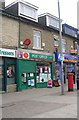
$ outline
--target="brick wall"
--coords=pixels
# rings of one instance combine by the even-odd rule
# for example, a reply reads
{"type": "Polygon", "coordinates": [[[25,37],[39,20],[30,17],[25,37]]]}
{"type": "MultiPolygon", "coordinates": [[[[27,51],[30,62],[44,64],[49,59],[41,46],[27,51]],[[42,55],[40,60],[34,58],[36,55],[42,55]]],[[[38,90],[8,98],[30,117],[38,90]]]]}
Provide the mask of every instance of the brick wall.
{"type": "Polygon", "coordinates": [[[17,21],[14,19],[4,16],[2,18],[2,47],[3,47],[7,48],[5,47],[9,48],[13,48],[18,47],[18,35],[19,37],[18,33],[19,29],[19,25],[18,21],[17,21]]]}
{"type": "MultiPolygon", "coordinates": [[[[52,52],[53,46],[53,36],[51,32],[47,30],[37,27],[23,23],[20,23],[20,41],[24,41],[27,37],[28,38],[31,40],[31,44],[27,47],[30,49],[33,49],[33,32],[34,30],[42,32],[41,33],[41,39],[42,43],[45,43],[44,51],[47,52],[49,51],[52,52]]],[[[42,48],[43,48],[43,47],[42,46],[42,48]]]]}
{"type": "MultiPolygon", "coordinates": [[[[45,43],[45,46],[43,51],[45,51],[45,52],[51,52],[52,53],[54,51],[54,35],[60,36],[58,35],[58,32],[52,32],[42,28],[44,28],[36,27],[37,26],[31,25],[31,24],[27,24],[28,23],[20,22],[20,26],[19,26],[19,22],[17,20],[8,17],[10,17],[4,16],[2,17],[2,33],[4,33],[2,34],[2,47],[4,47],[4,48],[15,48],[18,47],[18,41],[20,43],[20,41],[24,41],[26,38],[29,38],[31,40],[31,44],[28,46],[28,49],[31,49],[32,50],[33,49],[33,31],[36,30],[41,32],[41,41],[42,41],[42,43],[45,43]],[[19,38],[19,34],[20,34],[20,38],[19,38]],[[19,33],[19,30],[20,30],[20,33],[19,33]],[[19,27],[21,28],[19,29],[19,27]],[[20,41],[19,40],[20,39],[20,41]]],[[[72,38],[68,36],[63,36],[62,38],[66,40],[66,43],[67,45],[66,45],[66,48],[68,53],[72,45],[73,46],[73,40],[75,40],[72,38]]],[[[59,46],[58,49],[59,49],[59,46]]],[[[42,47],[43,48],[43,46],[42,47]]]]}

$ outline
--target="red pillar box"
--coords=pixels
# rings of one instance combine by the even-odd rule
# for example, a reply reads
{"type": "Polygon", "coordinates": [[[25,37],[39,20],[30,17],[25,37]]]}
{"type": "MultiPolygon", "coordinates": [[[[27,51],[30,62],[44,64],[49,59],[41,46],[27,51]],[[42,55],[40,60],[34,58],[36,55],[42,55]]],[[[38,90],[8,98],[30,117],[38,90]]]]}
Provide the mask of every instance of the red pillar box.
{"type": "Polygon", "coordinates": [[[68,91],[73,91],[73,73],[68,73],[68,91]]]}

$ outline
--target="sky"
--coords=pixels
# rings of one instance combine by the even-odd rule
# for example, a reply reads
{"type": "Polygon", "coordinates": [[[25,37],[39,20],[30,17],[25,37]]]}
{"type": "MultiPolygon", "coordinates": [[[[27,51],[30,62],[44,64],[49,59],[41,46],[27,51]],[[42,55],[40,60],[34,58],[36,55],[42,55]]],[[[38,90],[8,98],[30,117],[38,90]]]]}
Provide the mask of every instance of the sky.
{"type": "MultiPolygon", "coordinates": [[[[77,28],[77,3],[79,0],[59,0],[60,4],[60,16],[63,21],[63,23],[66,23],[76,28],[77,28]]],[[[58,17],[58,0],[23,0],[37,6],[38,7],[39,7],[38,11],[38,15],[41,14],[42,14],[47,12],[57,17],[58,17]]],[[[5,0],[5,4],[6,6],[11,3],[17,0],[5,0]]]]}

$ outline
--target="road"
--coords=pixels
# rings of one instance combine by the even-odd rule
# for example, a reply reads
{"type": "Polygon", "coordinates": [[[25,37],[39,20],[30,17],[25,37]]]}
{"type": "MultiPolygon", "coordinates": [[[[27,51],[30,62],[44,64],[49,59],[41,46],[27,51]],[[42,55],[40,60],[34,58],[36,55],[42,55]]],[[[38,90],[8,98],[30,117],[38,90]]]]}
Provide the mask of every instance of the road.
{"type": "Polygon", "coordinates": [[[65,85],[65,90],[64,95],[61,95],[61,87],[45,88],[35,88],[22,91],[18,92],[8,93],[4,93],[2,96],[2,106],[0,106],[1,109],[2,107],[2,117],[5,118],[77,118],[77,92],[76,87],[74,87],[74,91],[70,92],[68,92],[67,87],[67,85],[65,85]]]}

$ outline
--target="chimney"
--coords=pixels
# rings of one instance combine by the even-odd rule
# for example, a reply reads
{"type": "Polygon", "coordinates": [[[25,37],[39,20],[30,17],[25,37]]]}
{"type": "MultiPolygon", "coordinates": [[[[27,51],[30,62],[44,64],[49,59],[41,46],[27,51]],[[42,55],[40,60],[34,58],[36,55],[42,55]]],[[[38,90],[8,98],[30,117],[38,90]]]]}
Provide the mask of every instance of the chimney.
{"type": "Polygon", "coordinates": [[[0,9],[5,9],[5,0],[0,0],[0,9]]]}

